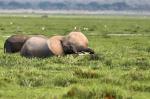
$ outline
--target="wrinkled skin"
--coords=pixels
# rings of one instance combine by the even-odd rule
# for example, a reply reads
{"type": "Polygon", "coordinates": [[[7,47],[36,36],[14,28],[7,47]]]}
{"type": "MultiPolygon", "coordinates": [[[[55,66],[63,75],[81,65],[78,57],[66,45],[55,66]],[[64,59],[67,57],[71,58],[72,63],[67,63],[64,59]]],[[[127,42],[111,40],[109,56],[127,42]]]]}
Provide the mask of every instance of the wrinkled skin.
{"type": "Polygon", "coordinates": [[[48,38],[42,37],[32,37],[26,41],[22,48],[20,54],[21,52],[21,55],[29,58],[36,57],[40,58],[44,58],[55,55],[49,50],[49,48],[47,42],[48,38]]]}

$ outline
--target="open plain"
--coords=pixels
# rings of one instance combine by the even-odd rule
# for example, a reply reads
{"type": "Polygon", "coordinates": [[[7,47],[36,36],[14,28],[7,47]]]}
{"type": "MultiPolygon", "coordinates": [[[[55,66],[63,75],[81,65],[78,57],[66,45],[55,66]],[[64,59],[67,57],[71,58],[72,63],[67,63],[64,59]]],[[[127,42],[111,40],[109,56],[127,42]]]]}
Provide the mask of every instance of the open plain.
{"type": "Polygon", "coordinates": [[[0,16],[0,99],[67,99],[133,99],[149,99],[150,95],[150,18],[141,16],[138,17],[134,16],[96,16],[88,15],[90,16],[82,15],[51,15],[47,17],[38,15],[38,16],[27,15],[27,16],[22,15],[14,16],[7,16],[2,15],[4,16],[0,16]],[[41,34],[46,36],[61,35],[65,35],[72,31],[76,27],[80,27],[81,32],[85,34],[89,40],[90,47],[94,49],[98,57],[94,58],[89,55],[83,55],[79,56],[75,55],[69,55],[57,57],[51,57],[43,59],[38,58],[34,58],[30,59],[23,57],[18,53],[14,54],[4,54],[3,46],[5,41],[10,35],[17,34],[41,34]]]}

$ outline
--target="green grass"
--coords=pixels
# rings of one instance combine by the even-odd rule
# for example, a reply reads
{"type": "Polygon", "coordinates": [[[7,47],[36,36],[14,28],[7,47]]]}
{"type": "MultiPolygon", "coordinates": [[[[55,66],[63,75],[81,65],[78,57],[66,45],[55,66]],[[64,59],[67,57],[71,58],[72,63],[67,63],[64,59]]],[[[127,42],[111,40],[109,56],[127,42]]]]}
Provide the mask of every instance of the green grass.
{"type": "Polygon", "coordinates": [[[117,99],[149,99],[150,95],[150,40],[150,18],[132,17],[119,17],[89,16],[50,16],[49,18],[33,17],[26,17],[26,18],[19,16],[20,17],[1,16],[0,19],[0,99],[61,99],[59,98],[66,99],[103,99],[107,97],[113,97],[117,99]],[[80,27],[81,31],[87,36],[90,42],[90,47],[94,49],[98,56],[98,58],[96,59],[88,55],[82,56],[70,55],[59,57],[51,57],[44,59],[32,58],[34,59],[28,59],[20,56],[19,53],[13,54],[3,54],[3,45],[7,36],[14,34],[42,34],[48,36],[59,34],[60,35],[64,35],[72,31],[75,26],[80,27]],[[143,34],[140,36],[109,36],[106,34],[143,34]],[[45,27],[45,30],[42,30],[42,27],[45,27]],[[84,28],[88,28],[88,30],[84,30],[84,28]]]}

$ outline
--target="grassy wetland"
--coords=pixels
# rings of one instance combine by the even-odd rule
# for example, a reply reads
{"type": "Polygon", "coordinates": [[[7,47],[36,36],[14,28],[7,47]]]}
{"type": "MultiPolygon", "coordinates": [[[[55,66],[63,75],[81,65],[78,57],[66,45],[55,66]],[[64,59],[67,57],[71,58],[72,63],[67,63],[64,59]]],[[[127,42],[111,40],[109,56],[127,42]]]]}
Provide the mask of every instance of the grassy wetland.
{"type": "Polygon", "coordinates": [[[63,16],[50,16],[47,18],[42,17],[26,16],[0,16],[0,99],[149,99],[150,95],[150,17],[139,17],[105,16],[69,16],[65,15],[63,16]],[[72,31],[75,26],[80,27],[80,30],[88,37],[89,41],[89,46],[94,49],[98,56],[98,58],[94,58],[88,55],[79,56],[75,55],[70,55],[58,57],[51,57],[43,59],[36,58],[28,59],[24,57],[21,57],[19,53],[13,54],[4,54],[3,45],[8,36],[15,34],[42,34],[47,36],[58,35],[65,35],[71,31],[72,31]]]}

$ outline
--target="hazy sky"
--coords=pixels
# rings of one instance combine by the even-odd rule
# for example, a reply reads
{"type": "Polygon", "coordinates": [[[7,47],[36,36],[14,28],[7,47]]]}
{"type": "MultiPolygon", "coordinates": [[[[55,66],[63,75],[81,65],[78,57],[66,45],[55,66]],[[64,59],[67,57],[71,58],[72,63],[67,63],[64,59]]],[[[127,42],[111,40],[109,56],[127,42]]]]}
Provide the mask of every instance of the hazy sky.
{"type": "Polygon", "coordinates": [[[15,1],[24,2],[28,1],[29,2],[33,2],[46,1],[56,2],[56,1],[60,2],[65,1],[69,1],[72,2],[70,1],[75,2],[80,2],[85,3],[93,1],[96,1],[102,3],[109,3],[116,2],[123,1],[129,4],[150,4],[150,0],[0,0],[1,1],[15,1]]]}

